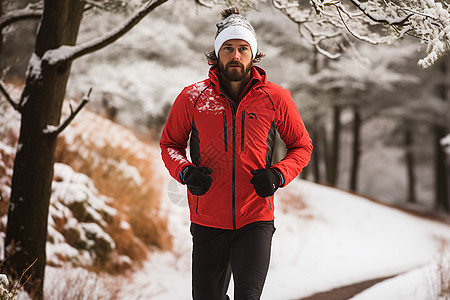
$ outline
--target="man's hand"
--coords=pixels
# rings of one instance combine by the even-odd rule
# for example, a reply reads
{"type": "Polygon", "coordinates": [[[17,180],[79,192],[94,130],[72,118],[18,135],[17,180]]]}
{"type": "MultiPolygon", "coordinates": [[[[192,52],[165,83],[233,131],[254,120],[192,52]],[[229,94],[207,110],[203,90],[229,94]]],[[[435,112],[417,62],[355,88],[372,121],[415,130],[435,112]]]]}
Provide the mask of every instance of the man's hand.
{"type": "Polygon", "coordinates": [[[184,180],[190,192],[194,195],[200,196],[205,194],[209,189],[212,183],[212,178],[210,175],[212,172],[212,170],[206,167],[190,167],[184,174],[184,180]]]}
{"type": "Polygon", "coordinates": [[[272,196],[278,188],[280,184],[280,179],[277,173],[274,169],[268,168],[270,169],[258,169],[251,171],[251,174],[254,175],[250,182],[251,182],[257,194],[261,197],[265,197],[272,196]]]}

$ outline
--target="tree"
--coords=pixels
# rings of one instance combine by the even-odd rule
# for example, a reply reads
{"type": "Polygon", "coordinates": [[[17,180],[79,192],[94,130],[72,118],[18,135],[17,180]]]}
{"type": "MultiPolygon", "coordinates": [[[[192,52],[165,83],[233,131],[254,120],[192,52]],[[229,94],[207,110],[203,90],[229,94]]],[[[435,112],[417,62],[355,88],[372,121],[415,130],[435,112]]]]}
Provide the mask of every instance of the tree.
{"type": "Polygon", "coordinates": [[[311,0],[309,5],[304,2],[293,0],[272,0],[273,5],[298,24],[300,35],[314,45],[319,52],[331,58],[338,58],[341,52],[352,43],[351,37],[373,44],[389,43],[410,36],[417,38],[420,42],[426,45],[426,56],[417,63],[423,67],[427,67],[433,64],[449,50],[450,30],[450,15],[448,9],[448,5],[445,1],[433,0],[402,1],[370,0],[365,1],[353,0],[311,0]]]}
{"type": "MultiPolygon", "coordinates": [[[[435,159],[434,166],[435,172],[434,176],[435,182],[435,189],[434,194],[436,207],[442,209],[449,214],[450,208],[448,187],[448,176],[445,152],[441,144],[441,140],[448,134],[449,127],[448,126],[448,116],[443,116],[441,119],[434,123],[433,130],[434,139],[435,159]]],[[[441,72],[441,81],[437,87],[440,99],[444,104],[448,104],[449,92],[448,81],[449,75],[448,64],[448,60],[443,60],[440,65],[439,68],[441,72]]]]}
{"type": "MultiPolygon", "coordinates": [[[[312,45],[322,54],[333,59],[339,57],[344,50],[352,46],[352,37],[375,45],[389,43],[410,36],[417,38],[421,44],[426,45],[426,56],[417,63],[423,67],[431,66],[450,49],[450,17],[448,4],[442,0],[393,0],[389,1],[383,0],[312,0],[308,1],[292,0],[271,0],[272,4],[294,22],[298,24],[300,35],[312,45]]],[[[244,8],[254,7],[267,0],[196,0],[200,5],[211,6],[218,3],[234,4],[244,8]]]]}
{"type": "Polygon", "coordinates": [[[83,107],[88,99],[83,100],[76,109],[71,108],[71,113],[65,121],[60,121],[63,101],[72,62],[82,56],[98,50],[112,43],[127,32],[148,14],[167,0],[151,0],[142,5],[125,23],[103,36],[79,45],[75,45],[83,15],[87,9],[105,8],[121,1],[45,0],[40,24],[36,38],[35,51],[30,61],[27,73],[26,83],[19,101],[14,101],[2,86],[2,92],[13,106],[21,115],[21,126],[13,173],[5,246],[7,259],[5,265],[7,271],[18,279],[18,275],[37,259],[32,269],[32,278],[25,287],[35,299],[43,299],[43,287],[46,258],[45,248],[47,233],[47,223],[53,171],[54,154],[57,137],[83,107]]]}
{"type": "Polygon", "coordinates": [[[22,56],[29,50],[22,44],[26,44],[29,40],[24,35],[29,32],[36,32],[37,23],[42,15],[42,2],[29,4],[24,8],[17,8],[24,5],[23,2],[27,2],[27,0],[16,1],[8,0],[2,0],[0,3],[0,70],[1,78],[8,76],[10,78],[17,73],[16,69],[24,69],[29,59],[29,57],[22,56]],[[19,48],[17,46],[18,42],[21,44],[19,48]],[[6,14],[2,11],[8,11],[6,14]]]}

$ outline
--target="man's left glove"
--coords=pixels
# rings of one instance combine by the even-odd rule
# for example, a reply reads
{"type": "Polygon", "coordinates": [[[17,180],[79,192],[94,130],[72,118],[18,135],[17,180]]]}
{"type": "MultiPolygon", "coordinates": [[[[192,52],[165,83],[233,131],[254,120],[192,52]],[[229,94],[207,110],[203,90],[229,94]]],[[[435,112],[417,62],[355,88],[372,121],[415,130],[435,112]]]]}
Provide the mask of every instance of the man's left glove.
{"type": "Polygon", "coordinates": [[[265,197],[272,196],[278,188],[280,184],[280,178],[276,170],[270,168],[267,169],[258,169],[251,171],[251,174],[254,175],[250,182],[251,182],[257,194],[261,197],[265,197]]]}
{"type": "Polygon", "coordinates": [[[208,191],[212,184],[212,178],[210,175],[212,172],[212,170],[206,167],[197,167],[189,166],[183,171],[184,182],[187,186],[190,192],[195,195],[199,196],[204,195],[208,191]]]}

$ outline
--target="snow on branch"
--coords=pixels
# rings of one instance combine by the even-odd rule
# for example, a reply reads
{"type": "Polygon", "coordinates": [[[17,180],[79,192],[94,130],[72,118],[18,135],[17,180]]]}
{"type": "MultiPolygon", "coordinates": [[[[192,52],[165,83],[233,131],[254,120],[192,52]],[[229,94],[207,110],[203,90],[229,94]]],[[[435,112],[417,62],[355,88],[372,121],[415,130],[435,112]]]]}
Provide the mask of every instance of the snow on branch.
{"type": "Polygon", "coordinates": [[[443,138],[442,138],[440,142],[441,144],[444,148],[447,154],[450,156],[450,133],[448,134],[443,138]]]}
{"type": "Polygon", "coordinates": [[[358,39],[369,43],[375,45],[379,44],[379,41],[374,40],[369,38],[365,36],[362,36],[357,33],[352,31],[349,27],[344,18],[342,12],[344,12],[344,10],[341,5],[336,5],[336,8],[340,18],[341,18],[342,22],[346,28],[349,33],[353,36],[358,39]]]}
{"type": "Polygon", "coordinates": [[[33,19],[39,19],[42,15],[43,13],[42,2],[29,4],[26,8],[15,10],[8,12],[4,15],[0,16],[0,31],[2,31],[5,27],[22,20],[33,19]]]}
{"type": "Polygon", "coordinates": [[[340,35],[340,33],[329,33],[331,34],[323,33],[317,33],[312,29],[310,28],[309,24],[306,24],[298,28],[300,32],[303,28],[309,34],[303,34],[304,38],[308,40],[308,41],[316,50],[319,53],[330,59],[336,59],[340,57],[341,53],[338,52],[332,53],[321,46],[321,42],[329,39],[338,38],[340,35]]]}
{"type": "MultiPolygon", "coordinates": [[[[311,0],[309,5],[296,0],[272,0],[273,5],[301,27],[308,26],[318,34],[307,33],[311,36],[320,36],[320,33],[327,32],[331,38],[321,39],[322,49],[326,44],[332,49],[346,49],[339,46],[351,41],[349,36],[372,44],[391,43],[408,36],[416,37],[420,43],[426,45],[426,56],[417,63],[424,68],[432,65],[441,57],[447,54],[450,49],[450,19],[449,6],[446,1],[431,0],[398,1],[376,0],[311,0]],[[340,35],[331,35],[330,32],[340,33],[340,35]]],[[[317,45],[317,39],[309,39],[313,46],[317,45]]],[[[305,37],[300,29],[303,39],[305,37]]]]}
{"type": "MultiPolygon", "coordinates": [[[[394,26],[395,25],[404,25],[413,14],[411,13],[405,16],[401,16],[394,18],[382,14],[377,10],[372,9],[368,4],[368,2],[364,3],[362,3],[357,0],[348,0],[352,3],[371,20],[377,23],[382,23],[382,24],[394,26]]],[[[396,9],[392,6],[388,6],[389,8],[394,9],[396,9]]]]}
{"type": "Polygon", "coordinates": [[[69,103],[70,110],[70,114],[63,123],[59,126],[47,125],[47,126],[43,131],[44,134],[59,135],[72,121],[85,105],[89,102],[89,98],[92,91],[91,87],[88,92],[74,111],[72,104],[73,103],[69,103]]]}
{"type": "Polygon", "coordinates": [[[44,53],[42,60],[51,65],[55,65],[66,61],[73,60],[85,55],[101,49],[111,44],[121,37],[130,30],[148,14],[160,5],[168,1],[169,0],[151,0],[142,5],[130,18],[121,25],[107,33],[103,36],[81,44],[80,45],[72,46],[63,45],[58,48],[49,50],[44,53]]]}
{"type": "Polygon", "coordinates": [[[196,3],[202,6],[209,7],[207,8],[212,8],[213,6],[218,4],[218,3],[222,1],[218,0],[220,1],[214,0],[195,0],[196,3]]]}
{"type": "Polygon", "coordinates": [[[264,2],[267,0],[195,0],[195,3],[202,6],[210,8],[214,7],[216,5],[221,5],[223,4],[229,7],[234,6],[238,7],[241,11],[246,11],[249,9],[255,9],[257,6],[258,2],[264,2]]]}
{"type": "Polygon", "coordinates": [[[6,89],[6,88],[3,81],[1,79],[0,81],[0,90],[5,97],[6,99],[11,105],[15,110],[20,112],[20,107],[18,103],[14,101],[6,89]]]}

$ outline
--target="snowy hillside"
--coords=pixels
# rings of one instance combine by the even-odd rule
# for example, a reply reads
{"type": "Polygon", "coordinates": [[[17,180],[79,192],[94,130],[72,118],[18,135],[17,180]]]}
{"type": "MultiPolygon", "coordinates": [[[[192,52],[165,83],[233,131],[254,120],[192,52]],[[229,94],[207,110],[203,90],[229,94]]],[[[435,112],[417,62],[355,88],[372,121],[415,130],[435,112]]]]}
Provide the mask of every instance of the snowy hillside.
{"type": "MultiPolygon", "coordinates": [[[[435,299],[437,280],[436,263],[440,258],[440,248],[450,240],[450,226],[422,219],[339,190],[317,185],[310,182],[297,180],[277,192],[276,207],[276,231],[273,243],[272,262],[262,299],[278,300],[299,299],[315,293],[376,278],[401,274],[393,279],[383,282],[356,296],[356,300],[388,299],[413,300],[435,299]]],[[[172,247],[165,250],[151,250],[140,268],[136,270],[131,278],[122,275],[114,280],[120,280],[121,284],[105,284],[95,276],[89,280],[92,275],[53,267],[47,268],[46,293],[54,292],[56,287],[61,290],[61,274],[74,274],[91,284],[97,295],[105,295],[111,287],[121,289],[119,299],[134,299],[179,300],[190,299],[190,269],[191,241],[185,195],[185,188],[170,178],[161,160],[158,147],[140,142],[128,131],[85,110],[66,131],[61,145],[72,145],[57,155],[59,159],[66,157],[67,161],[76,162],[71,169],[61,164],[56,165],[56,176],[61,178],[53,185],[62,204],[72,199],[83,201],[87,195],[86,208],[99,226],[105,226],[102,219],[91,208],[110,211],[103,218],[115,213],[105,205],[110,203],[99,191],[111,191],[111,186],[101,186],[112,180],[102,181],[103,176],[96,164],[121,166],[115,172],[115,178],[149,185],[145,189],[136,187],[135,191],[155,190],[154,195],[160,195],[159,202],[154,204],[161,210],[157,214],[167,217],[167,227],[172,237],[172,247]],[[82,165],[95,167],[91,179],[76,173],[74,169],[83,169],[82,165]],[[148,180],[138,180],[137,171],[148,180]],[[157,181],[150,180],[156,174],[160,177],[157,181]],[[148,162],[152,168],[145,167],[148,162]]],[[[54,243],[49,245],[49,261],[54,265],[60,265],[61,254],[69,254],[71,258],[85,259],[87,251],[70,248],[53,228],[58,228],[58,224],[50,222],[54,243]]],[[[124,242],[135,239],[132,235],[122,236],[119,243],[111,241],[110,236],[104,234],[98,226],[81,223],[68,222],[66,227],[75,224],[82,234],[92,235],[92,229],[96,230],[95,238],[87,242],[87,246],[99,242],[113,246],[124,246],[124,242]]],[[[5,143],[0,149],[4,159],[13,155],[13,149],[5,143]]],[[[3,160],[1,168],[7,175],[6,180],[11,174],[10,165],[12,161],[3,160]]],[[[66,215],[67,209],[58,204],[61,213],[66,215]]],[[[3,193],[8,193],[8,185],[3,185],[3,193]]],[[[146,195],[135,194],[138,198],[147,199],[146,195]]],[[[67,284],[74,288],[69,279],[67,284]]],[[[97,299],[110,299],[105,296],[97,299]]]]}
{"type": "MultiPolygon", "coordinates": [[[[74,62],[66,96],[76,101],[92,87],[93,91],[88,109],[82,111],[62,134],[56,153],[55,177],[49,220],[48,264],[45,285],[47,300],[81,299],[186,300],[191,298],[191,240],[184,186],[171,179],[161,160],[156,141],[170,106],[182,87],[207,77],[208,67],[203,52],[211,50],[219,10],[192,6],[190,1],[175,1],[152,14],[116,43],[94,54],[82,58],[74,62]],[[105,270],[129,273],[113,276],[86,271],[99,266],[105,270]],[[85,295],[71,296],[68,290],[85,295]],[[100,113],[108,119],[91,112],[100,113]]],[[[276,223],[271,264],[262,299],[269,300],[292,300],[371,279],[395,275],[352,298],[356,300],[439,300],[438,267],[443,254],[447,265],[450,257],[441,250],[450,249],[450,226],[426,220],[339,190],[322,186],[298,179],[276,193],[276,223]]],[[[267,56],[260,65],[268,71],[270,80],[292,90],[308,128],[313,128],[317,119],[316,113],[329,108],[331,97],[307,88],[324,87],[317,77],[311,76],[310,51],[299,39],[296,25],[272,9],[263,6],[263,13],[252,11],[248,13],[258,33],[262,50],[267,56]]],[[[386,143],[386,133],[392,130],[394,121],[382,118],[365,123],[362,133],[360,191],[393,202],[405,202],[404,154],[402,147],[386,143]]],[[[20,116],[0,99],[0,243],[4,237],[12,173],[20,116]]],[[[123,15],[87,15],[79,42],[105,33],[124,19],[123,15]]],[[[431,148],[419,140],[421,161],[418,188],[420,202],[431,202],[431,148]]],[[[341,181],[347,181],[350,159],[344,146],[341,152],[341,181]]],[[[375,66],[391,57],[382,49],[370,50],[366,55],[376,57],[375,66]]],[[[343,144],[351,145],[348,132],[352,120],[348,110],[342,117],[347,133],[343,135],[343,144]]],[[[362,74],[349,67],[358,60],[353,57],[343,66],[352,76],[362,74]]],[[[390,75],[379,72],[375,77],[371,69],[366,75],[379,80],[390,75]]],[[[20,98],[21,87],[11,87],[14,100],[20,98]]],[[[324,113],[327,133],[331,131],[329,113],[324,113]]],[[[345,86],[354,79],[342,76],[345,86]]],[[[450,149],[450,136],[442,142],[450,149]]],[[[450,275],[450,265],[445,271],[450,275]]],[[[233,296],[231,283],[229,295],[233,296]]]]}
{"type": "MultiPolygon", "coordinates": [[[[450,226],[422,219],[345,192],[304,181],[298,180],[277,192],[276,226],[277,230],[274,236],[271,266],[262,299],[278,300],[299,299],[318,292],[367,280],[391,275],[404,274],[382,283],[354,298],[358,300],[378,299],[389,300],[423,300],[434,295],[435,270],[434,263],[438,261],[441,245],[450,241],[450,226]]],[[[132,282],[122,293],[131,299],[156,299],[161,300],[190,299],[190,269],[191,239],[189,231],[189,223],[183,188],[169,178],[162,164],[160,173],[164,175],[167,192],[163,194],[162,202],[169,215],[169,228],[174,237],[174,245],[173,252],[155,252],[145,264],[142,271],[134,275],[132,282]]]]}

